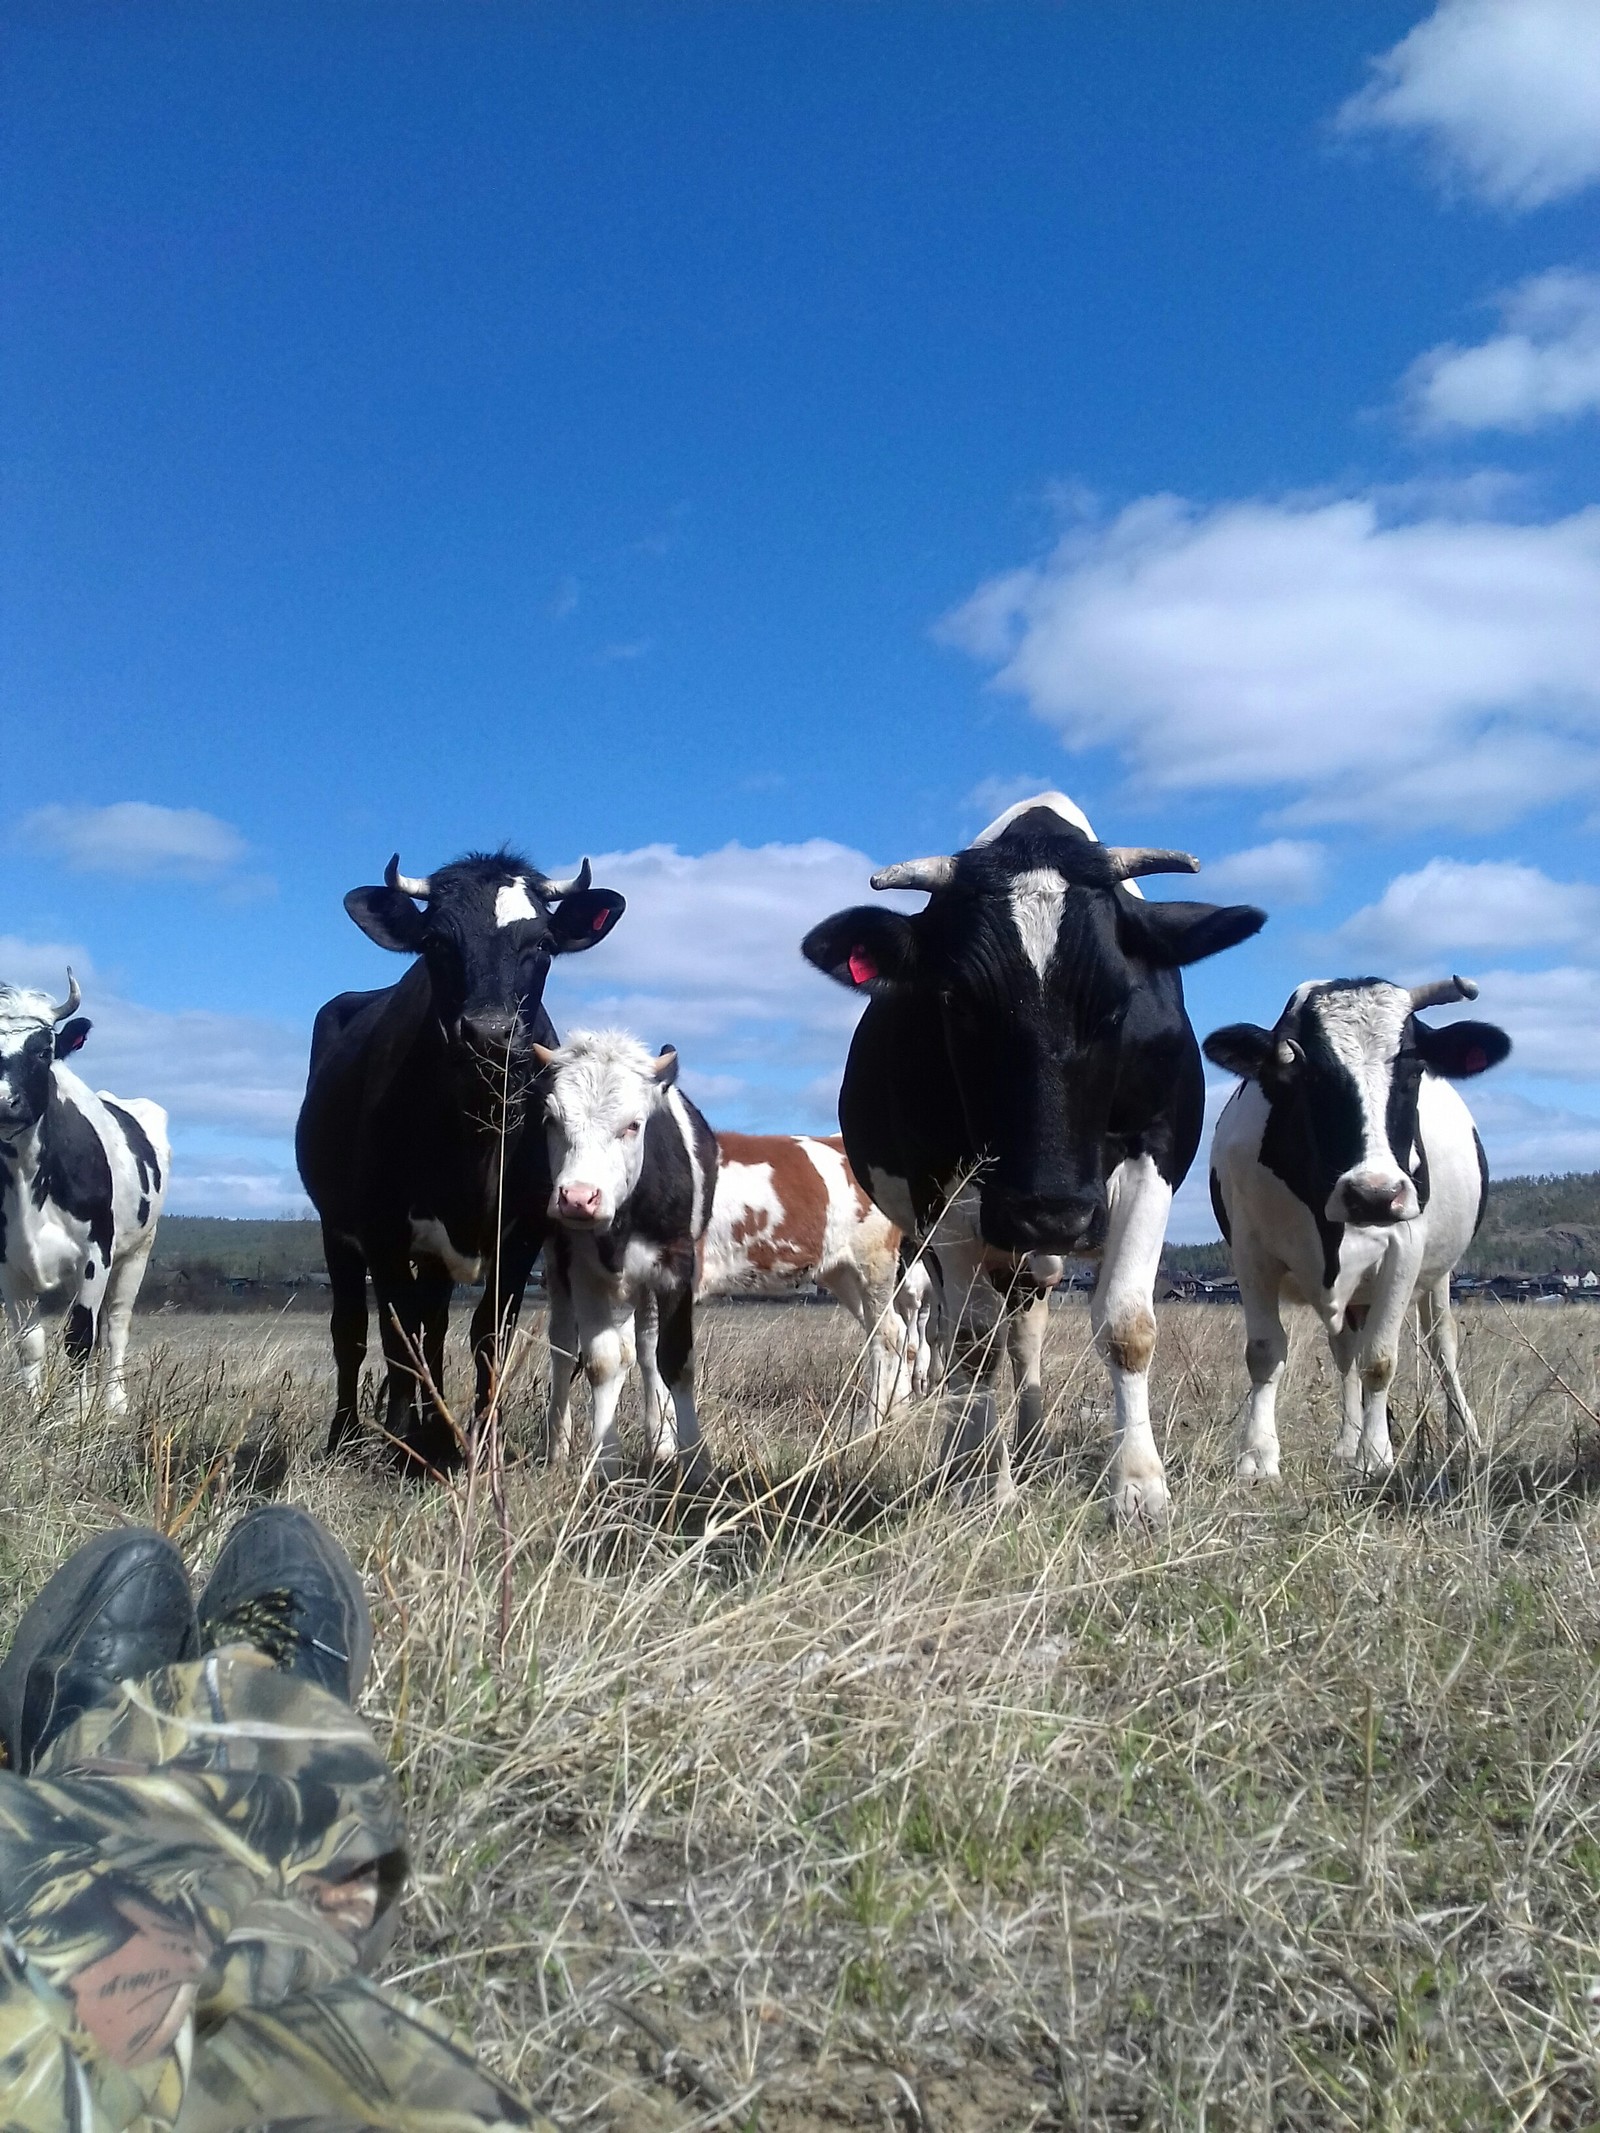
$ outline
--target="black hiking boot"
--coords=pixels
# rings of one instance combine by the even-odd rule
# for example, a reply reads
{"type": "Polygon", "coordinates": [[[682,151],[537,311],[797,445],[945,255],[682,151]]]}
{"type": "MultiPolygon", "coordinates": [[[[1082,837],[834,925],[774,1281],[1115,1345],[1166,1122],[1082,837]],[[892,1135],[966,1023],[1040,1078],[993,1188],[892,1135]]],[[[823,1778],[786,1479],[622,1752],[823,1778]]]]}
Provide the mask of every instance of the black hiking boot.
{"type": "Polygon", "coordinates": [[[296,1507],[274,1504],[254,1508],[231,1530],[197,1605],[202,1650],[243,1642],[265,1653],[278,1666],[353,1704],[364,1682],[372,1647],[371,1617],[361,1582],[345,1552],[315,1517],[296,1507]]]}
{"type": "Polygon", "coordinates": [[[72,1555],[45,1585],[22,1616],[0,1671],[0,1733],[11,1769],[28,1774],[51,1742],[85,1711],[111,1698],[117,1682],[143,1677],[167,1666],[199,1658],[199,1636],[194,1602],[181,1556],[170,1541],[151,1529],[119,1528],[99,1535],[72,1555]]]}

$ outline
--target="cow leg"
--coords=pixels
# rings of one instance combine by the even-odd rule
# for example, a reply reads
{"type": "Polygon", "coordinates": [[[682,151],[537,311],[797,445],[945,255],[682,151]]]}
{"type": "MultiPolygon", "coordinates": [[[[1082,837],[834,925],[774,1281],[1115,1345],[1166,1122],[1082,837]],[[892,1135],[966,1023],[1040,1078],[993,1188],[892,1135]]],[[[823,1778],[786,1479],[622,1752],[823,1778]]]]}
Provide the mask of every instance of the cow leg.
{"type": "Polygon", "coordinates": [[[591,1432],[589,1468],[601,1483],[621,1478],[623,1461],[616,1415],[627,1373],[636,1359],[631,1303],[584,1281],[575,1269],[573,1291],[584,1372],[591,1390],[591,1432]]]}
{"type": "Polygon", "coordinates": [[[658,1362],[660,1312],[658,1300],[653,1290],[641,1290],[634,1307],[635,1343],[640,1376],[643,1416],[652,1462],[660,1464],[678,1457],[676,1409],[663,1383],[658,1362]]]}
{"type": "Polygon", "coordinates": [[[1015,1461],[1019,1473],[1025,1473],[1037,1458],[1043,1424],[1042,1353],[1048,1324],[1049,1292],[1044,1290],[1009,1315],[1007,1326],[1007,1346],[1018,1405],[1015,1429],[1015,1461]]]}
{"type": "Polygon", "coordinates": [[[867,1431],[880,1429],[896,1403],[900,1386],[902,1325],[895,1311],[892,1284],[875,1283],[863,1277],[856,1267],[840,1262],[819,1276],[819,1281],[857,1320],[866,1335],[862,1393],[867,1431]]]}
{"type": "Polygon", "coordinates": [[[474,1413],[477,1418],[486,1414],[509,1361],[512,1341],[526,1287],[544,1240],[542,1232],[519,1228],[502,1241],[497,1268],[492,1266],[483,1294],[473,1312],[470,1335],[474,1364],[474,1413]]]}
{"type": "Polygon", "coordinates": [[[660,1300],[657,1357],[661,1377],[669,1393],[676,1418],[677,1453],[686,1485],[697,1490],[705,1488],[711,1477],[711,1466],[702,1438],[694,1392],[694,1303],[692,1290],[686,1285],[667,1291],[660,1300]]]}
{"type": "Polygon", "coordinates": [[[23,1304],[7,1298],[6,1311],[16,1345],[24,1388],[31,1403],[36,1407],[42,1403],[46,1387],[46,1363],[48,1350],[46,1324],[35,1300],[23,1304]]]}
{"type": "Polygon", "coordinates": [[[1154,1288],[1173,1192],[1148,1155],[1119,1163],[1108,1182],[1108,1224],[1100,1274],[1091,1304],[1091,1328],[1111,1376],[1117,1433],[1110,1474],[1112,1516],[1120,1521],[1154,1523],[1165,1517],[1169,1494],[1148,1411],[1148,1374],[1155,1347],[1154,1288]]]}
{"type": "Polygon", "coordinates": [[[134,1304],[148,1266],[155,1233],[152,1229],[111,1265],[101,1301],[98,1343],[101,1359],[101,1381],[106,1408],[110,1414],[123,1414],[127,1404],[124,1377],[125,1359],[134,1304]]]}
{"type": "Polygon", "coordinates": [[[994,1383],[998,1368],[1003,1306],[984,1270],[982,1247],[976,1237],[963,1237],[941,1243],[947,1297],[954,1296],[945,1389],[955,1404],[946,1431],[941,1462],[943,1472],[968,1499],[988,1484],[999,1503],[1009,1502],[1015,1495],[1008,1444],[998,1425],[994,1383]]]}
{"type": "Polygon", "coordinates": [[[1280,1265],[1236,1246],[1235,1258],[1246,1328],[1246,1362],[1250,1388],[1236,1446],[1235,1477],[1244,1482],[1277,1480],[1280,1474],[1280,1445],[1276,1422],[1276,1399],[1288,1353],[1288,1338],[1282,1322],[1280,1301],[1283,1270],[1280,1265]]]}
{"type": "MultiPolygon", "coordinates": [[[[421,1324],[422,1351],[427,1378],[442,1402],[444,1390],[445,1349],[454,1282],[450,1274],[426,1265],[416,1275],[417,1300],[421,1324]]],[[[429,1457],[429,1464],[452,1466],[459,1460],[461,1451],[453,1428],[425,1386],[419,1386],[417,1395],[419,1448],[424,1441],[436,1443],[440,1458],[429,1457]]]]}
{"type": "Polygon", "coordinates": [[[549,1386],[544,1451],[549,1460],[570,1456],[572,1441],[571,1395],[581,1362],[571,1283],[570,1254],[565,1238],[558,1235],[550,1240],[546,1252],[546,1280],[548,1303],[549,1386]]]}
{"type": "Polygon", "coordinates": [[[1419,1314],[1424,1343],[1444,1386],[1450,1447],[1453,1452],[1464,1442],[1470,1454],[1477,1456],[1483,1448],[1476,1422],[1459,1377],[1457,1334],[1450,1303],[1448,1272],[1430,1287],[1418,1292],[1419,1314]]]}
{"type": "Polygon", "coordinates": [[[332,1454],[359,1428],[358,1407],[360,1380],[367,1349],[368,1327],[367,1277],[365,1257],[358,1246],[325,1223],[321,1232],[332,1297],[330,1327],[336,1374],[336,1400],[325,1449],[332,1454]]]}
{"type": "MultiPolygon", "coordinates": [[[[417,1283],[408,1263],[401,1267],[373,1267],[373,1286],[387,1371],[385,1426],[389,1455],[409,1478],[420,1478],[436,1462],[429,1454],[438,1449],[434,1431],[418,1421],[418,1367],[421,1356],[423,1323],[417,1283]]],[[[452,1443],[453,1460],[445,1453],[446,1467],[459,1462],[459,1448],[452,1443]]]]}
{"type": "Polygon", "coordinates": [[[1334,1452],[1335,1462],[1354,1467],[1360,1459],[1362,1431],[1362,1394],[1358,1363],[1361,1340],[1362,1313],[1357,1306],[1347,1311],[1344,1326],[1337,1331],[1330,1328],[1328,1334],[1331,1355],[1340,1381],[1341,1425],[1334,1452]]]}

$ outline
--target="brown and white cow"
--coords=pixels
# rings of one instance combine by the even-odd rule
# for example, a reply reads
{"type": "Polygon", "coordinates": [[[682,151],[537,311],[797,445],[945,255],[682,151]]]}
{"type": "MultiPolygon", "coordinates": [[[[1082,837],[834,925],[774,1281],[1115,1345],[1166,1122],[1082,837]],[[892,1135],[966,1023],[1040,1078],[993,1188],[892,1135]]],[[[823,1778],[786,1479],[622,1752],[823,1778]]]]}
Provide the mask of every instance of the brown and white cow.
{"type": "Polygon", "coordinates": [[[704,1238],[698,1296],[781,1296],[817,1284],[852,1312],[868,1335],[865,1397],[868,1423],[876,1425],[917,1389],[925,1389],[929,1282],[920,1264],[901,1274],[900,1233],[855,1181],[839,1138],[721,1133],[717,1134],[719,1159],[712,1213],[704,1238]],[[919,1358],[924,1384],[916,1387],[919,1358]]]}

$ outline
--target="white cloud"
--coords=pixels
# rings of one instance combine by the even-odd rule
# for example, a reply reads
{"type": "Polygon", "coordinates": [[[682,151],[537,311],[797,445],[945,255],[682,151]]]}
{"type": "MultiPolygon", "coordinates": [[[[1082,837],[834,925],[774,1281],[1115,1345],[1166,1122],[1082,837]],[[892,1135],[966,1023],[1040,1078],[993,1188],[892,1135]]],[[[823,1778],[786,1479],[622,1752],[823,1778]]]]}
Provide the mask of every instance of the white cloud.
{"type": "Polygon", "coordinates": [[[1540,424],[1600,411],[1600,275],[1562,268],[1529,277],[1501,302],[1505,331],[1471,347],[1443,343],[1419,358],[1407,374],[1404,389],[1418,425],[1428,430],[1532,430],[1540,424]]]}
{"type": "Polygon", "coordinates": [[[1394,878],[1377,902],[1358,911],[1339,928],[1335,938],[1343,946],[1374,954],[1397,969],[1460,951],[1479,957],[1554,947],[1600,952],[1600,888],[1584,882],[1557,883],[1535,867],[1511,861],[1460,862],[1437,857],[1418,870],[1394,878]]]}
{"type": "Polygon", "coordinates": [[[1215,894],[1257,899],[1268,906],[1317,902],[1323,892],[1326,868],[1324,846],[1314,841],[1279,838],[1262,845],[1241,850],[1204,865],[1202,889],[1208,898],[1215,894]]]}
{"type": "Polygon", "coordinates": [[[165,1211],[176,1214],[222,1214],[234,1217],[313,1219],[315,1212],[292,1164],[278,1164],[245,1155],[203,1152],[190,1153],[179,1149],[165,1211]]]}
{"type": "Polygon", "coordinates": [[[101,807],[49,804],[23,817],[17,828],[21,840],[32,849],[58,858],[74,871],[106,873],[130,877],[208,878],[235,866],[249,849],[237,829],[209,813],[193,808],[176,809],[141,801],[124,801],[101,807]]]}
{"type": "Polygon", "coordinates": [[[1559,1174],[1564,1172],[1600,1170],[1600,1119],[1564,1108],[1537,1104],[1511,1089],[1486,1083],[1466,1091],[1484,1145],[1492,1177],[1559,1174]]]}
{"type": "Polygon", "coordinates": [[[1475,1018],[1497,1023],[1511,1035],[1514,1047],[1509,1067],[1517,1073],[1583,1082],[1600,1080],[1600,971],[1568,964],[1533,973],[1502,970],[1470,972],[1480,983],[1480,998],[1441,1019],[1475,1018]]]}
{"type": "Polygon", "coordinates": [[[555,963],[545,1001],[560,1030],[610,1021],[632,1029],[652,1045],[670,1041],[681,1049],[685,1088],[703,1099],[714,1123],[773,1130],[834,1130],[834,1106],[846,1048],[862,1004],[804,963],[798,944],[812,925],[839,908],[864,901],[915,909],[921,898],[873,895],[867,881],[875,862],[861,852],[819,839],[754,848],[734,844],[697,856],[663,844],[594,858],[594,880],[623,891],[630,904],[622,923],[595,951],[555,963]]]}
{"type": "Polygon", "coordinates": [[[1493,827],[1547,802],[1600,786],[1594,714],[1600,709],[1600,508],[1541,525],[1442,515],[1391,522],[1372,496],[1317,502],[1245,500],[1204,510],[1169,495],[1140,500],[1103,527],[1071,531],[1045,560],[990,580],[941,625],[941,635],[997,667],[996,685],[1021,695],[1071,750],[1111,747],[1155,790],[1282,789],[1284,822],[1348,821],[1404,829],[1426,821],[1493,827]]]}
{"type": "Polygon", "coordinates": [[[1441,0],[1433,13],[1373,64],[1373,80],[1342,107],[1338,123],[1348,131],[1383,129],[1422,138],[1434,153],[1444,177],[1461,181],[1491,203],[1526,210],[1573,194],[1600,178],[1600,10],[1592,0],[1441,0]]]}

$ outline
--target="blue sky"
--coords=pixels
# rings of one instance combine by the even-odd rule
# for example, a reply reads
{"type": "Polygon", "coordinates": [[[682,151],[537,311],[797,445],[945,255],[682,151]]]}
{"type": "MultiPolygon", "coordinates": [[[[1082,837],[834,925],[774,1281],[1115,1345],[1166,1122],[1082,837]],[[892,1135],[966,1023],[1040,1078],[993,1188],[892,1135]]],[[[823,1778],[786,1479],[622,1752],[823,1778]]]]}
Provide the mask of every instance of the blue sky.
{"type": "MultiPolygon", "coordinates": [[[[796,955],[805,925],[865,891],[869,865],[959,844],[1022,789],[1063,786],[1110,840],[1185,844],[1207,863],[1199,889],[1268,905],[1265,934],[1192,977],[1195,1024],[1272,1016],[1294,981],[1339,970],[1474,975],[1519,1048],[1474,1100],[1497,1169],[1600,1167],[1600,224],[1600,14],[1588,0],[1466,0],[1267,9],[1191,0],[1126,7],[879,5],[72,6],[10,7],[0,88],[0,588],[3,592],[0,976],[55,984],[69,952],[85,983],[94,1078],[168,1103],[178,1146],[174,1206],[235,1213],[299,1207],[289,1143],[311,1013],[330,992],[399,974],[344,918],[340,897],[398,850],[410,870],[507,838],[553,872],[589,851],[632,900],[622,928],[550,984],[557,1024],[614,1018],[683,1048],[690,1086],[726,1124],[813,1127],[829,1121],[852,1005],[796,955]]],[[[1174,1234],[1209,1233],[1203,1193],[1186,1195],[1174,1234]]]]}

